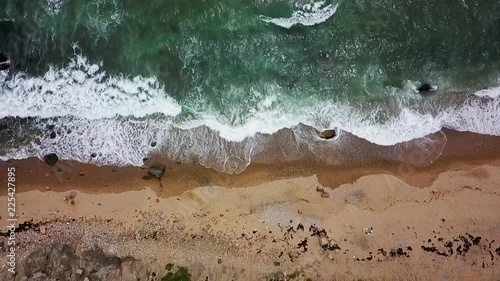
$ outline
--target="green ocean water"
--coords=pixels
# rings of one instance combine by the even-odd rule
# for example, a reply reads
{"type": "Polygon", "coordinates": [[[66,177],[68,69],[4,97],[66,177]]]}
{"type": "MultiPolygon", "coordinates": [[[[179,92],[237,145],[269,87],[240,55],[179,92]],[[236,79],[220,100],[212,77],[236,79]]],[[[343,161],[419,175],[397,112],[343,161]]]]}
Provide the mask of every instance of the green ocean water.
{"type": "MultiPolygon", "coordinates": [[[[110,73],[132,75],[157,76],[166,87],[168,93],[180,100],[198,98],[211,103],[214,107],[223,111],[222,99],[227,99],[241,102],[241,98],[234,97],[234,89],[239,89],[246,97],[251,88],[265,88],[275,84],[283,87],[287,95],[332,99],[361,96],[369,92],[374,96],[383,94],[383,87],[390,85],[400,88],[402,81],[437,81],[445,78],[451,88],[469,88],[477,77],[498,73],[498,60],[500,56],[500,3],[496,1],[369,1],[340,1],[336,14],[324,22],[313,27],[297,25],[289,29],[263,22],[258,16],[289,17],[296,9],[291,1],[222,1],[218,0],[192,1],[73,0],[59,1],[62,6],[58,12],[52,11],[48,1],[4,0],[0,5],[0,36],[16,40],[1,40],[0,49],[14,57],[20,68],[35,73],[45,72],[49,64],[64,66],[74,53],[73,44],[89,59],[104,62],[104,68],[110,73]]],[[[298,5],[308,3],[297,1],[298,5]]]]}
{"type": "MultiPolygon", "coordinates": [[[[277,129],[302,123],[314,126],[335,126],[376,143],[377,137],[371,138],[363,133],[394,134],[394,129],[384,131],[384,126],[396,126],[391,118],[400,116],[401,107],[412,108],[423,115],[414,122],[425,120],[432,129],[422,132],[421,137],[451,123],[453,128],[495,134],[499,128],[477,128],[448,116],[436,116],[450,107],[459,108],[464,100],[471,105],[464,93],[496,86],[500,71],[500,2],[493,0],[475,1],[471,0],[441,1],[419,0],[390,1],[351,0],[316,2],[272,0],[268,1],[212,0],[147,0],[2,0],[0,4],[0,51],[12,59],[11,76],[16,72],[23,73],[23,78],[4,87],[10,97],[20,90],[29,92],[27,100],[41,102],[36,106],[27,108],[20,117],[12,105],[4,105],[2,117],[26,118],[32,108],[45,112],[33,116],[47,119],[68,116],[67,112],[43,98],[47,93],[40,81],[12,90],[16,83],[25,83],[29,77],[46,77],[49,70],[70,68],[69,62],[76,57],[85,58],[85,64],[97,64],[102,74],[101,80],[155,77],[152,88],[161,88],[162,99],[167,97],[181,109],[170,122],[185,130],[206,124],[226,140],[239,141],[260,131],[271,133],[277,129]],[[423,83],[430,83],[439,89],[433,97],[424,99],[414,90],[423,83]],[[297,23],[287,28],[264,19],[281,19],[297,23]],[[333,15],[316,20],[333,8],[337,8],[333,15]],[[266,121],[272,129],[266,130],[266,121]],[[249,122],[256,118],[262,122],[249,122]],[[264,110],[266,115],[257,118],[264,110]]],[[[149,120],[161,121],[165,112],[156,110],[145,114],[149,120]]],[[[499,113],[496,99],[492,104],[478,103],[493,111],[486,115],[494,117],[499,113]]],[[[395,137],[394,143],[416,137],[420,133],[415,129],[407,136],[395,137]]],[[[118,118],[134,118],[133,109],[128,117],[117,112],[118,118]]],[[[391,144],[389,135],[380,144],[391,144]]],[[[407,126],[410,119],[400,118],[407,126]]],[[[13,154],[11,146],[4,154],[13,154]]],[[[62,79],[67,77],[62,74],[53,79],[62,79]]],[[[127,95],[125,87],[118,92],[127,95]]],[[[89,119],[76,114],[74,118],[89,119]]],[[[94,74],[86,72],[87,79],[94,74]]]]}

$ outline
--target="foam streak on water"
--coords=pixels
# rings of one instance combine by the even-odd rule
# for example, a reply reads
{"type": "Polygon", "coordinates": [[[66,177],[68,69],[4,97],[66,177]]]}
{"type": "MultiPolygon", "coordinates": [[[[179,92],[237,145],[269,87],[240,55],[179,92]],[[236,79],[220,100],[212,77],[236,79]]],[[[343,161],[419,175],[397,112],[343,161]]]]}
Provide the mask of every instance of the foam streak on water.
{"type": "Polygon", "coordinates": [[[326,21],[334,15],[337,9],[338,4],[331,4],[325,5],[324,1],[319,2],[315,2],[298,7],[289,18],[273,18],[265,16],[261,16],[261,20],[265,22],[274,24],[288,29],[295,25],[300,24],[306,26],[311,26],[319,24],[326,21]]]}

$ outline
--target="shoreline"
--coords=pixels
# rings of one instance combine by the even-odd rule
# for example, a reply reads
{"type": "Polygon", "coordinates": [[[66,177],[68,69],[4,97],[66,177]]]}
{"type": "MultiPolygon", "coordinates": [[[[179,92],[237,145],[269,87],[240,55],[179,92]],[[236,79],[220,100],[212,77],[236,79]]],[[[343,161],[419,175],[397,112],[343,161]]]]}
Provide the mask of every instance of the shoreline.
{"type": "MultiPolygon", "coordinates": [[[[352,183],[361,177],[376,174],[385,174],[397,177],[411,185],[419,187],[428,187],[441,173],[465,167],[481,166],[485,164],[500,165],[500,137],[482,135],[471,133],[465,133],[448,130],[446,132],[447,141],[442,151],[442,155],[433,163],[427,166],[420,167],[399,161],[380,161],[363,164],[343,165],[329,165],[309,157],[300,160],[288,161],[279,161],[272,163],[251,163],[241,174],[228,174],[204,167],[196,163],[184,163],[156,157],[152,157],[141,167],[131,167],[98,166],[73,161],[59,160],[55,166],[49,166],[43,161],[36,158],[31,158],[20,160],[12,160],[0,163],[0,167],[15,167],[18,174],[18,186],[22,186],[21,192],[33,190],[44,190],[47,185],[54,191],[62,192],[75,189],[89,193],[116,193],[140,189],[139,186],[147,185],[152,187],[159,197],[166,197],[177,196],[189,190],[205,186],[238,187],[249,187],[272,181],[296,177],[307,177],[316,175],[320,184],[333,189],[343,184],[352,183]],[[165,174],[160,181],[142,179],[143,175],[147,174],[147,168],[154,163],[160,163],[166,166],[165,174]]],[[[422,152],[417,150],[417,159],[422,152]]],[[[367,149],[361,146],[360,150],[367,149]]],[[[1,181],[6,184],[6,179],[1,181]]]]}

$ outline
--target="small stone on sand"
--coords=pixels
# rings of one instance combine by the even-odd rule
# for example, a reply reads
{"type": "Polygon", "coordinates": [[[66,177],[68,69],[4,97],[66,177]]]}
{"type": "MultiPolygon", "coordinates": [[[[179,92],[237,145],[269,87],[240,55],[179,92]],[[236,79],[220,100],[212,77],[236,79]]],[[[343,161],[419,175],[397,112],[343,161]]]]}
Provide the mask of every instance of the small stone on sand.
{"type": "Polygon", "coordinates": [[[325,237],[320,237],[318,238],[320,247],[324,248],[324,249],[328,247],[329,243],[328,239],[325,237]]]}
{"type": "Polygon", "coordinates": [[[300,253],[296,251],[292,251],[288,254],[289,256],[291,261],[294,262],[298,259],[300,254],[298,254],[300,253]]]}
{"type": "Polygon", "coordinates": [[[54,166],[57,162],[59,160],[58,157],[55,153],[51,153],[44,156],[43,158],[46,163],[51,166],[54,166]]]}
{"type": "Polygon", "coordinates": [[[69,199],[73,199],[77,196],[77,192],[75,191],[72,191],[68,192],[66,197],[69,199]]]}
{"type": "Polygon", "coordinates": [[[154,163],[148,170],[148,174],[156,178],[160,178],[164,175],[165,169],[166,168],[165,165],[157,163],[154,163]]]}
{"type": "Polygon", "coordinates": [[[337,135],[335,130],[331,130],[332,129],[328,130],[325,130],[321,132],[319,136],[320,136],[320,138],[326,139],[330,139],[336,137],[337,135]]]}

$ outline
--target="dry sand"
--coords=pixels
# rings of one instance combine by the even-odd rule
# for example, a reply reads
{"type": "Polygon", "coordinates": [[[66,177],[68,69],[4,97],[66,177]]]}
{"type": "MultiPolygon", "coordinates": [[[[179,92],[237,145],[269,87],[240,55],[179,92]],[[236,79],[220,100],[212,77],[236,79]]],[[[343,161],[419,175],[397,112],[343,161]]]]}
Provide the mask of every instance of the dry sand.
{"type": "MultiPolygon", "coordinates": [[[[239,176],[222,175],[193,165],[167,164],[167,173],[161,181],[141,179],[146,169],[98,167],[61,161],[55,168],[33,159],[1,164],[2,171],[11,166],[17,167],[18,187],[16,195],[18,222],[30,221],[34,224],[17,232],[18,264],[24,264],[33,251],[59,242],[75,246],[77,255],[95,247],[102,248],[106,255],[124,257],[131,256],[141,261],[145,272],[154,280],[166,274],[165,265],[171,263],[188,267],[193,280],[337,280],[500,280],[500,156],[447,158],[431,166],[402,174],[399,165],[373,165],[368,167],[332,168],[303,162],[266,166],[255,165],[239,176]]],[[[0,280],[14,280],[7,272],[6,247],[3,243],[0,261],[0,280]]],[[[2,206],[2,231],[6,230],[6,208],[2,206]]],[[[107,280],[129,280],[123,277],[108,276],[107,280]]],[[[6,193],[2,190],[0,202],[7,202],[6,193]]],[[[0,242],[7,243],[7,237],[0,237],[0,242]]],[[[83,274],[73,280],[83,280],[83,274]]]]}

